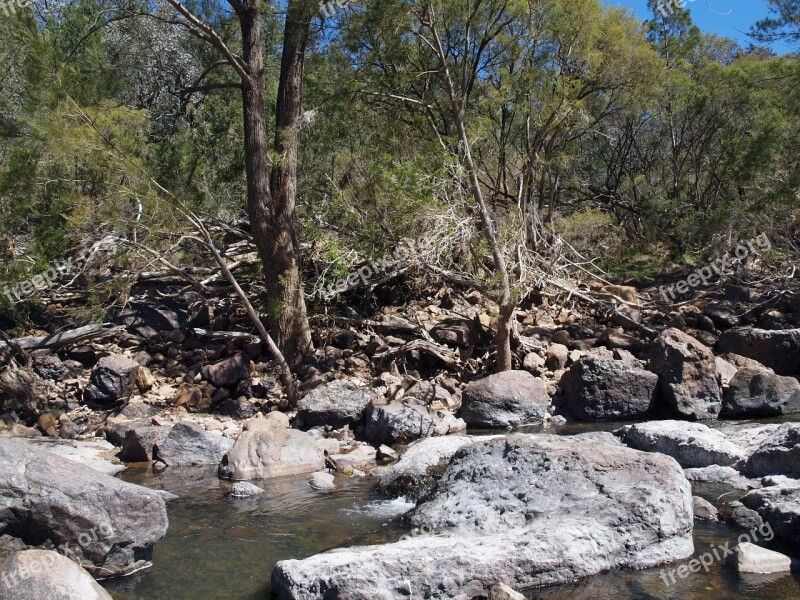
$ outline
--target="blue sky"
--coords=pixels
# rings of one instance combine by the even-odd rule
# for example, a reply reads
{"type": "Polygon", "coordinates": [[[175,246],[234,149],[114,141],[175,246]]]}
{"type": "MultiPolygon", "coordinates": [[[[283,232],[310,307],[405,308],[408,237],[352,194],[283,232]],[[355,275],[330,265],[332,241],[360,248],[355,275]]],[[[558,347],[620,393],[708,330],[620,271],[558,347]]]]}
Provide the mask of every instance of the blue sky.
{"type": "MultiPolygon", "coordinates": [[[[754,23],[768,14],[768,6],[766,1],[762,0],[686,0],[686,6],[691,12],[693,19],[701,30],[735,39],[743,46],[747,46],[751,42],[746,33],[754,23]]],[[[651,15],[648,9],[646,0],[603,0],[609,5],[629,7],[641,19],[649,19],[651,15]]],[[[777,44],[772,47],[778,53],[789,51],[788,46],[777,44]]]]}

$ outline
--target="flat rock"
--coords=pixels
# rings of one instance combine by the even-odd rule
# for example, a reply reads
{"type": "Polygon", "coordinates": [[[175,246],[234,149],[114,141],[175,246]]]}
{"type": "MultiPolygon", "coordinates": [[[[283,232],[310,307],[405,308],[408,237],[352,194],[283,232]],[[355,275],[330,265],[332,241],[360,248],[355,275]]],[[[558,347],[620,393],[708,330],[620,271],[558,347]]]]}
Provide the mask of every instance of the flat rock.
{"type": "Polygon", "coordinates": [[[578,420],[617,420],[636,419],[646,415],[654,404],[658,379],[657,375],[644,369],[642,364],[637,361],[629,361],[615,360],[610,357],[586,356],[572,365],[561,380],[560,385],[565,403],[570,413],[578,420]]]}
{"type": "Polygon", "coordinates": [[[118,462],[114,457],[118,450],[107,441],[97,439],[89,440],[56,440],[45,438],[34,438],[25,442],[51,453],[86,466],[106,475],[115,475],[126,470],[126,466],[118,462]]]}
{"type": "Polygon", "coordinates": [[[353,426],[360,422],[368,406],[374,399],[374,394],[370,391],[361,388],[353,382],[342,380],[338,380],[316,388],[299,401],[298,408],[298,419],[304,427],[309,427],[329,425],[336,429],[349,425],[353,426]]]}
{"type": "Polygon", "coordinates": [[[732,487],[743,490],[749,490],[761,487],[760,481],[746,478],[738,471],[731,467],[715,465],[706,467],[685,469],[684,473],[688,480],[697,482],[723,484],[732,487]]]}
{"type": "Polygon", "coordinates": [[[11,600],[112,600],[111,596],[101,587],[85,569],[65,556],[50,550],[27,550],[13,554],[0,571],[0,598],[11,600]]]}
{"type": "Polygon", "coordinates": [[[469,426],[480,428],[505,428],[528,424],[542,424],[550,404],[550,398],[545,383],[526,371],[505,371],[471,383],[465,387],[461,408],[458,414],[469,426]]]}
{"type": "Polygon", "coordinates": [[[734,566],[738,572],[743,573],[769,574],[778,573],[787,573],[791,571],[792,565],[792,559],[786,555],[764,548],[748,542],[737,544],[734,549],[734,553],[727,561],[734,566]]]}
{"type": "Polygon", "coordinates": [[[662,455],[641,453],[621,446],[609,435],[564,437],[519,435],[467,445],[455,454],[434,494],[412,513],[412,525],[429,528],[437,535],[412,537],[393,544],[336,550],[301,560],[280,561],[273,570],[272,583],[279,600],[321,600],[326,597],[353,600],[393,600],[400,597],[449,598],[487,596],[499,580],[517,589],[562,583],[614,568],[647,568],[692,555],[692,498],[689,484],[675,460],[662,455]]]}
{"type": "Polygon", "coordinates": [[[271,428],[243,432],[220,462],[219,471],[221,477],[236,480],[253,480],[315,472],[323,469],[325,465],[324,453],[314,437],[305,432],[284,428],[278,422],[271,428]]]}
{"type": "Polygon", "coordinates": [[[170,466],[213,465],[217,465],[225,454],[233,445],[234,441],[230,438],[208,432],[200,425],[190,422],[180,422],[173,427],[163,442],[155,445],[154,458],[170,466]]]}
{"type": "Polygon", "coordinates": [[[702,424],[677,421],[654,421],[623,427],[618,433],[623,442],[632,448],[649,452],[657,452],[673,456],[683,468],[698,468],[712,465],[729,466],[744,458],[745,453],[740,447],[732,443],[721,433],[702,424]]]}
{"type": "Polygon", "coordinates": [[[0,532],[18,537],[30,545],[39,545],[47,541],[67,550],[95,577],[109,577],[127,574],[148,565],[154,544],[166,534],[168,523],[164,499],[157,492],[116,479],[75,462],[15,440],[1,439],[0,444],[0,496],[5,499],[0,508],[0,532]]]}
{"type": "Polygon", "coordinates": [[[714,356],[711,350],[687,334],[677,329],[671,328],[666,330],[653,342],[650,355],[650,369],[659,376],[659,386],[660,392],[669,407],[683,418],[697,420],[716,419],[721,407],[721,399],[714,356]]]}
{"type": "Polygon", "coordinates": [[[793,375],[800,372],[800,329],[782,330],[768,330],[745,328],[738,328],[725,331],[719,339],[718,346],[721,352],[737,354],[754,360],[772,369],[779,375],[793,375]]]}

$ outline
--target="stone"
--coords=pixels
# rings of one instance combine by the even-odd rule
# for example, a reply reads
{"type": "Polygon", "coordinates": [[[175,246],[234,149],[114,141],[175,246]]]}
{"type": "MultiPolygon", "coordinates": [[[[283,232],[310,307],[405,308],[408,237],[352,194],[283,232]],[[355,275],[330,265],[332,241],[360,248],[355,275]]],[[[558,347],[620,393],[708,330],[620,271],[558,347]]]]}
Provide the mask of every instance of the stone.
{"type": "Polygon", "coordinates": [[[530,352],[525,357],[523,361],[523,368],[528,371],[537,376],[540,375],[545,365],[545,359],[536,352],[530,352]]]}
{"type": "Polygon", "coordinates": [[[155,445],[154,458],[169,466],[216,465],[220,462],[225,454],[234,445],[232,439],[208,432],[200,425],[190,422],[180,422],[175,425],[169,433],[164,441],[155,445]]]}
{"type": "Polygon", "coordinates": [[[750,358],[733,353],[728,353],[719,354],[719,358],[724,360],[737,368],[737,370],[743,368],[749,368],[761,370],[774,374],[773,370],[757,361],[750,358]]]}
{"type": "Polygon", "coordinates": [[[554,332],[550,340],[551,344],[558,344],[563,346],[568,347],[572,341],[569,331],[565,330],[561,330],[554,332]]]}
{"type": "Polygon", "coordinates": [[[119,459],[128,462],[149,462],[153,460],[154,450],[155,446],[161,444],[165,441],[171,430],[172,426],[167,425],[163,426],[147,425],[142,427],[136,427],[129,430],[128,429],[119,454],[119,459]]]}
{"type": "Polygon", "coordinates": [[[728,563],[735,567],[739,573],[771,574],[776,573],[787,573],[791,572],[792,566],[792,559],[785,555],[756,545],[748,542],[744,542],[737,545],[734,549],[733,555],[728,558],[728,563]]]}
{"type": "Polygon", "coordinates": [[[1,439],[0,444],[0,497],[5,498],[0,508],[0,532],[20,538],[30,545],[40,545],[48,541],[72,554],[95,577],[111,577],[129,574],[150,564],[154,544],[166,535],[168,523],[164,500],[159,493],[115,478],[76,462],[17,440],[1,439]]]}
{"type": "Polygon", "coordinates": [[[430,332],[431,337],[438,343],[457,347],[467,348],[481,344],[482,338],[482,330],[480,324],[474,320],[454,318],[455,319],[449,319],[433,327],[430,332]]]}
{"type": "Polygon", "coordinates": [[[544,382],[525,371],[505,371],[471,383],[465,387],[462,402],[462,406],[458,414],[469,426],[481,428],[504,428],[529,424],[542,424],[550,404],[550,397],[544,382]]]}
{"type": "Polygon", "coordinates": [[[489,600],[526,600],[525,596],[502,583],[498,583],[491,588],[489,594],[489,600]]]}
{"type": "Polygon", "coordinates": [[[709,349],[690,336],[677,329],[671,328],[661,333],[652,344],[650,355],[650,370],[659,375],[659,390],[667,404],[681,417],[695,420],[716,419],[721,407],[721,400],[714,355],[709,349]]]}
{"type": "Polygon", "coordinates": [[[554,343],[551,344],[546,353],[545,366],[552,371],[554,371],[565,368],[569,359],[569,348],[565,345],[554,343]]]}
{"type": "Polygon", "coordinates": [[[624,361],[598,356],[586,356],[572,365],[560,382],[561,391],[568,410],[578,420],[623,420],[640,418],[647,414],[654,405],[658,379],[657,375],[644,369],[638,361],[624,361]]]}
{"type": "Polygon", "coordinates": [[[58,422],[51,413],[47,413],[40,415],[37,425],[44,434],[51,437],[58,437],[58,422]]]}
{"type": "Polygon", "coordinates": [[[340,428],[346,425],[354,426],[361,421],[368,406],[375,398],[373,392],[361,388],[351,381],[337,380],[315,389],[299,401],[297,417],[304,427],[311,427],[328,425],[336,429],[340,428]]]}
{"type": "Polygon", "coordinates": [[[155,383],[155,378],[150,370],[146,367],[140,366],[137,376],[135,384],[140,393],[144,393],[151,390],[155,383]]]}
{"type": "Polygon", "coordinates": [[[331,474],[325,471],[313,473],[309,481],[309,485],[313,488],[319,490],[327,490],[335,488],[335,477],[331,474]]]}
{"type": "Polygon", "coordinates": [[[173,399],[175,405],[191,408],[197,408],[203,406],[204,402],[204,395],[202,389],[195,385],[187,383],[183,383],[178,389],[173,399]]]}
{"type": "Polygon", "coordinates": [[[702,424],[677,421],[654,421],[624,427],[617,432],[623,442],[631,448],[648,452],[658,452],[674,457],[683,468],[700,468],[712,465],[731,466],[744,458],[745,454],[741,448],[727,439],[723,434],[702,424]]]}
{"type": "Polygon", "coordinates": [[[85,401],[104,405],[113,404],[121,400],[127,399],[134,394],[140,365],[134,361],[122,355],[113,355],[101,358],[92,370],[89,384],[84,393],[85,401]]]}
{"type": "Polygon", "coordinates": [[[255,485],[245,481],[237,481],[232,485],[230,496],[239,499],[250,497],[264,493],[263,489],[255,485]]]}
{"type": "Polygon", "coordinates": [[[249,377],[252,363],[247,355],[243,353],[240,353],[235,356],[217,363],[203,367],[201,372],[204,379],[216,387],[233,387],[239,384],[240,381],[249,377]]]}
{"type": "Polygon", "coordinates": [[[800,546],[800,481],[794,480],[749,491],[740,501],[745,507],[758,513],[765,525],[769,525],[774,535],[800,546]]]}
{"type": "Polygon", "coordinates": [[[305,432],[284,428],[275,422],[272,427],[253,431],[244,431],[220,462],[219,471],[221,477],[236,480],[251,480],[309,473],[321,470],[325,467],[324,453],[314,437],[305,432]]]}
{"type": "Polygon", "coordinates": [[[0,571],[0,598],[11,600],[112,600],[111,596],[101,587],[85,569],[65,556],[51,550],[27,550],[12,554],[0,571]]]}
{"type": "Polygon", "coordinates": [[[411,398],[417,399],[423,404],[429,406],[435,410],[458,410],[461,405],[460,399],[454,396],[450,391],[439,385],[427,382],[415,382],[406,392],[396,399],[411,398]]]}
{"type": "Polygon", "coordinates": [[[178,303],[167,299],[153,299],[135,300],[128,303],[124,311],[119,314],[118,321],[126,326],[129,331],[147,339],[151,338],[161,333],[168,333],[176,329],[181,329],[186,326],[189,320],[189,316],[178,303]]]}
{"type": "Polygon", "coordinates": [[[370,470],[376,466],[377,456],[377,449],[368,445],[360,445],[350,452],[331,455],[328,460],[336,471],[342,473],[351,472],[355,469],[365,471],[370,470]]]}
{"type": "Polygon", "coordinates": [[[40,350],[30,353],[33,360],[33,369],[40,377],[58,382],[61,382],[71,377],[73,374],[69,368],[62,362],[58,355],[54,354],[47,350],[40,350]]]}
{"type": "Polygon", "coordinates": [[[779,375],[796,375],[800,369],[800,329],[782,330],[770,330],[743,328],[736,328],[724,332],[719,340],[718,345],[720,351],[726,353],[734,353],[754,360],[772,369],[779,375]]]}
{"type": "Polygon", "coordinates": [[[724,418],[737,418],[752,419],[800,413],[800,382],[792,377],[784,377],[761,370],[745,368],[739,370],[730,382],[729,387],[724,394],[720,416],[724,418]]]}
{"type": "Polygon", "coordinates": [[[713,323],[716,327],[722,330],[730,329],[739,325],[741,319],[737,313],[730,307],[724,304],[712,303],[707,306],[704,313],[713,323]]]}
{"type": "Polygon", "coordinates": [[[366,428],[364,435],[367,440],[380,444],[407,444],[420,438],[465,432],[467,423],[446,411],[434,411],[424,404],[412,398],[407,398],[402,401],[390,403],[386,405],[370,405],[367,414],[366,428]]]}
{"type": "Polygon", "coordinates": [[[727,387],[738,372],[739,368],[721,357],[715,357],[715,363],[720,382],[723,387],[727,387]]]}
{"type": "Polygon", "coordinates": [[[705,520],[710,520],[715,521],[718,517],[718,511],[715,506],[703,498],[695,496],[693,499],[693,511],[696,519],[705,520]]]}
{"type": "Polygon", "coordinates": [[[253,416],[256,412],[256,408],[250,401],[243,397],[233,399],[229,399],[222,402],[215,410],[215,412],[221,415],[228,416],[240,420],[247,419],[253,416]]]}
{"type": "Polygon", "coordinates": [[[609,434],[570,437],[517,435],[469,444],[455,453],[435,491],[410,514],[411,525],[436,535],[409,537],[393,544],[334,550],[302,560],[280,561],[272,572],[272,586],[279,599],[305,600],[331,598],[370,600],[410,597],[429,598],[487,597],[499,580],[516,589],[559,584],[615,568],[648,568],[690,556],[693,552],[692,533],[693,521],[691,488],[674,459],[662,455],[643,453],[620,446],[609,434]]]}
{"type": "Polygon", "coordinates": [[[787,475],[800,478],[800,423],[785,423],[777,428],[765,438],[761,445],[751,454],[747,461],[745,469],[750,475],[757,477],[768,475],[787,475]]]}
{"type": "Polygon", "coordinates": [[[760,487],[760,483],[756,480],[752,480],[745,477],[738,471],[731,467],[725,467],[717,465],[713,465],[706,467],[685,469],[684,473],[688,480],[706,483],[713,483],[722,484],[739,489],[748,490],[760,487]]]}

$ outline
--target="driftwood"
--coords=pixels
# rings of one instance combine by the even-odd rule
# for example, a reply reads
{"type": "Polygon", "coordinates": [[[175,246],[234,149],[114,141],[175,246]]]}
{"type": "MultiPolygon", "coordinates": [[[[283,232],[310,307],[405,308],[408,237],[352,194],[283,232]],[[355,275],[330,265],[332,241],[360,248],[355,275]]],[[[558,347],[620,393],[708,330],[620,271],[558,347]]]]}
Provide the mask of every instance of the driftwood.
{"type": "MultiPolygon", "coordinates": [[[[12,346],[16,346],[26,351],[30,351],[43,349],[56,350],[74,344],[102,338],[113,335],[117,335],[124,331],[124,327],[111,327],[107,325],[89,325],[75,329],[57,333],[47,336],[31,337],[19,338],[12,341],[12,346]]],[[[4,342],[0,342],[0,348],[6,349],[9,345],[4,342]]]]}
{"type": "Polygon", "coordinates": [[[434,357],[440,360],[450,368],[457,369],[460,364],[460,358],[458,354],[452,350],[444,346],[426,340],[418,339],[409,342],[400,347],[391,349],[374,356],[375,359],[380,360],[394,357],[408,353],[416,350],[434,357]]]}
{"type": "Polygon", "coordinates": [[[412,333],[417,334],[423,332],[424,328],[399,317],[390,318],[380,321],[334,316],[331,318],[336,321],[380,330],[407,333],[412,333]]]}
{"type": "Polygon", "coordinates": [[[191,330],[197,337],[203,337],[215,340],[224,340],[228,341],[245,340],[249,342],[261,342],[261,337],[246,332],[232,331],[214,331],[197,328],[191,330]]]}

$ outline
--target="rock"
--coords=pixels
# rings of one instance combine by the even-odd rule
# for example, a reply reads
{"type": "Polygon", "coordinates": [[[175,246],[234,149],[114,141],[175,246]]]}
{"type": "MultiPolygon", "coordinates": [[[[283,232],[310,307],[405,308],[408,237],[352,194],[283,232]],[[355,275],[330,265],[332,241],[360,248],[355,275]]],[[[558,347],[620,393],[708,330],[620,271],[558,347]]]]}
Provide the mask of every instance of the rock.
{"type": "Polygon", "coordinates": [[[40,416],[37,422],[39,429],[46,435],[52,437],[58,437],[58,422],[51,413],[45,413],[40,416]]]}
{"type": "Polygon", "coordinates": [[[152,389],[155,383],[155,379],[151,371],[146,367],[140,367],[135,384],[140,393],[144,393],[152,389]]]}
{"type": "Polygon", "coordinates": [[[44,379],[49,379],[57,382],[61,382],[71,377],[73,374],[57,355],[47,350],[39,350],[31,353],[31,357],[33,360],[33,368],[36,373],[44,379]]]}
{"type": "Polygon", "coordinates": [[[381,445],[378,449],[377,459],[381,461],[389,461],[391,462],[399,460],[399,454],[394,449],[390,447],[385,445],[381,445]]]}
{"type": "Polygon", "coordinates": [[[750,358],[774,370],[777,375],[794,375],[800,371],[800,329],[784,330],[769,330],[742,328],[727,330],[720,338],[718,345],[721,352],[732,353],[750,358]]]}
{"type": "Polygon", "coordinates": [[[467,445],[478,442],[479,438],[463,436],[448,436],[436,438],[427,438],[410,445],[401,457],[399,462],[383,470],[380,477],[380,486],[383,492],[389,494],[408,494],[414,497],[429,489],[442,473],[446,465],[459,449],[467,445]]]}
{"type": "Polygon", "coordinates": [[[735,567],[739,573],[752,573],[761,574],[786,573],[790,572],[792,567],[792,559],[786,555],[763,548],[749,542],[745,542],[737,545],[734,549],[734,554],[728,558],[728,563],[735,567]]]}
{"type": "Polygon", "coordinates": [[[86,570],[65,556],[51,550],[28,550],[12,554],[0,572],[0,598],[11,600],[112,600],[111,596],[98,584],[86,570]]]}
{"type": "Polygon", "coordinates": [[[587,356],[573,364],[561,380],[560,384],[563,396],[569,411],[577,420],[611,420],[634,419],[644,416],[652,408],[658,383],[658,376],[644,369],[641,363],[616,360],[598,356],[587,356]]]}
{"type": "Polygon", "coordinates": [[[112,355],[100,359],[92,371],[89,384],[84,393],[85,401],[106,405],[115,403],[121,400],[126,399],[133,395],[140,367],[138,363],[122,355],[112,355]]]}
{"type": "Polygon", "coordinates": [[[264,493],[263,489],[255,485],[245,481],[237,481],[232,486],[230,495],[234,498],[247,498],[264,493]]]}
{"type": "Polygon", "coordinates": [[[685,469],[684,473],[688,480],[706,483],[715,483],[722,484],[739,489],[748,490],[760,487],[758,480],[750,480],[740,474],[742,473],[731,467],[727,467],[716,465],[712,465],[707,467],[685,469]]]}
{"type": "Polygon", "coordinates": [[[149,425],[150,419],[120,420],[109,418],[106,423],[105,428],[105,435],[107,440],[115,446],[121,447],[128,432],[134,428],[149,425]]]}
{"type": "Polygon", "coordinates": [[[705,499],[695,496],[693,499],[693,511],[696,519],[705,520],[717,520],[718,514],[716,507],[705,499]]]}
{"type": "Polygon", "coordinates": [[[350,452],[332,455],[327,458],[338,473],[351,473],[355,470],[369,471],[376,466],[377,456],[377,451],[374,447],[367,445],[360,445],[350,452]]]}
{"type": "Polygon", "coordinates": [[[320,490],[327,490],[335,488],[335,477],[331,474],[325,471],[313,473],[309,481],[309,484],[312,488],[320,490]]]}
{"type": "Polygon", "coordinates": [[[429,406],[434,410],[457,410],[461,407],[460,399],[456,398],[453,394],[442,386],[426,382],[416,382],[403,394],[395,399],[412,398],[417,399],[423,404],[429,406]]]}
{"type": "Polygon", "coordinates": [[[455,319],[449,319],[437,325],[431,329],[430,334],[435,341],[441,344],[465,348],[475,346],[480,344],[482,340],[482,330],[480,324],[474,320],[454,318],[455,319]]]}
{"type": "Polygon", "coordinates": [[[792,542],[800,547],[800,481],[789,481],[784,483],[750,491],[741,500],[742,504],[749,509],[757,512],[766,525],[769,525],[774,535],[792,542]]]}
{"type": "Polygon", "coordinates": [[[569,331],[565,330],[561,330],[554,332],[550,340],[551,344],[558,344],[563,346],[568,347],[572,341],[569,331]]]}
{"type": "Polygon", "coordinates": [[[336,429],[340,428],[346,425],[354,426],[360,422],[368,405],[374,400],[374,395],[371,391],[362,389],[351,381],[337,380],[315,389],[299,401],[298,408],[298,420],[306,427],[329,425],[336,429]]]}
{"type": "Polygon", "coordinates": [[[447,411],[435,411],[413,398],[408,398],[399,402],[393,402],[387,405],[370,405],[367,415],[367,422],[365,432],[365,439],[380,444],[407,444],[420,438],[464,432],[466,428],[466,423],[447,411]]]}
{"type": "Polygon", "coordinates": [[[747,461],[746,471],[753,476],[776,475],[787,475],[800,478],[800,423],[786,423],[775,429],[751,455],[747,461]]]}
{"type": "Polygon", "coordinates": [[[505,371],[471,383],[465,388],[461,408],[458,414],[469,426],[489,428],[503,428],[528,424],[541,424],[550,404],[550,398],[544,382],[525,371],[505,371]]]}
{"type": "Polygon", "coordinates": [[[81,364],[85,368],[91,368],[97,363],[97,356],[95,350],[90,346],[85,345],[81,346],[77,346],[69,350],[67,353],[68,358],[81,364]]]}
{"type": "Polygon", "coordinates": [[[740,501],[733,501],[728,504],[725,511],[726,521],[730,522],[743,529],[750,531],[759,528],[764,527],[764,522],[760,515],[755,511],[745,507],[740,501]]]}
{"type": "Polygon", "coordinates": [[[642,350],[644,345],[641,339],[622,333],[611,330],[606,330],[598,339],[598,343],[603,346],[609,349],[619,349],[638,354],[642,350]]]}
{"type": "Polygon", "coordinates": [[[429,598],[486,597],[499,580],[518,589],[558,584],[614,568],[647,568],[692,555],[692,498],[689,484],[673,459],[661,455],[641,453],[621,446],[609,435],[563,437],[519,435],[471,444],[456,452],[433,495],[412,512],[412,525],[437,535],[410,537],[394,544],[335,550],[303,560],[280,561],[273,570],[272,585],[279,599],[346,598],[350,600],[370,600],[409,597],[429,598]]]}
{"type": "Polygon", "coordinates": [[[313,437],[307,433],[292,429],[286,429],[274,422],[271,427],[243,432],[222,459],[219,467],[220,477],[236,480],[253,480],[315,472],[323,469],[325,465],[324,452],[313,437]]]}
{"type": "Polygon", "coordinates": [[[730,329],[739,325],[740,321],[740,316],[730,307],[723,304],[712,303],[707,306],[704,312],[707,317],[709,317],[715,326],[722,330],[730,329]]]}
{"type": "Polygon", "coordinates": [[[759,370],[748,368],[739,370],[729,384],[729,388],[724,395],[720,416],[724,418],[759,418],[800,413],[800,384],[797,379],[790,377],[784,377],[759,370]]]}
{"type": "Polygon", "coordinates": [[[28,544],[39,545],[47,541],[72,554],[95,577],[112,577],[128,574],[149,565],[154,544],[166,534],[168,523],[164,499],[154,491],[122,481],[75,462],[15,440],[3,439],[0,443],[0,497],[5,498],[0,508],[0,532],[21,538],[28,544]]]}
{"type": "Polygon", "coordinates": [[[540,375],[545,365],[545,359],[535,352],[530,352],[525,357],[523,363],[523,368],[535,375],[540,375]]]}
{"type": "Polygon", "coordinates": [[[143,402],[129,402],[123,406],[121,410],[117,414],[118,417],[122,417],[128,419],[149,419],[157,415],[161,411],[158,407],[147,404],[143,402]]]}
{"type": "Polygon", "coordinates": [[[202,368],[202,377],[216,387],[232,387],[237,385],[241,381],[249,377],[251,370],[251,362],[248,356],[242,352],[233,357],[202,368]]]}
{"type": "Polygon", "coordinates": [[[722,387],[727,387],[738,372],[739,368],[721,357],[715,357],[715,363],[722,387]]]}
{"type": "Polygon", "coordinates": [[[147,426],[133,428],[127,431],[126,435],[119,454],[120,459],[127,462],[149,462],[153,460],[154,451],[154,447],[164,443],[170,432],[173,427],[168,425],[164,426],[147,425],[147,426]]]}
{"type": "Polygon", "coordinates": [[[664,331],[653,343],[650,355],[650,369],[659,375],[659,389],[667,404],[682,417],[698,420],[716,418],[721,408],[720,390],[717,381],[716,365],[712,352],[692,337],[673,327],[664,331]]]}
{"type": "Polygon", "coordinates": [[[688,423],[680,421],[653,421],[624,427],[617,432],[624,443],[632,448],[649,452],[658,452],[674,457],[683,468],[700,468],[712,465],[729,466],[744,458],[744,451],[738,446],[729,441],[723,434],[699,423],[688,423]]]}
{"type": "Polygon", "coordinates": [[[250,401],[243,397],[235,399],[230,399],[223,402],[216,408],[215,412],[221,415],[229,416],[239,420],[247,419],[251,417],[255,414],[257,409],[250,401]]]}
{"type": "Polygon", "coordinates": [[[547,351],[545,361],[545,366],[552,371],[554,371],[565,368],[569,359],[569,350],[567,346],[557,343],[552,343],[547,351]]]}
{"type": "Polygon", "coordinates": [[[340,453],[341,447],[339,441],[335,439],[329,438],[321,438],[316,440],[317,444],[323,449],[325,455],[328,456],[335,455],[340,453]]]}
{"type": "Polygon", "coordinates": [[[183,406],[189,408],[200,408],[207,404],[210,406],[210,402],[206,403],[202,389],[195,385],[187,383],[183,383],[178,389],[173,399],[175,406],[183,406]]]}
{"type": "Polygon", "coordinates": [[[207,432],[202,426],[191,422],[180,422],[173,427],[164,441],[155,445],[154,458],[170,466],[213,465],[217,465],[233,444],[233,440],[229,438],[207,432]]]}
{"type": "Polygon", "coordinates": [[[743,368],[751,368],[766,371],[774,374],[774,371],[770,368],[750,358],[733,353],[722,353],[719,357],[737,368],[737,370],[743,368]]]}
{"type": "Polygon", "coordinates": [[[189,320],[189,315],[175,302],[160,298],[156,300],[134,300],[127,304],[125,310],[119,314],[118,321],[126,326],[131,332],[148,339],[162,333],[170,332],[176,329],[181,329],[186,326],[189,320]]]}
{"type": "Polygon", "coordinates": [[[489,594],[489,600],[526,600],[524,595],[516,591],[502,583],[498,583],[491,588],[489,594]]]}

